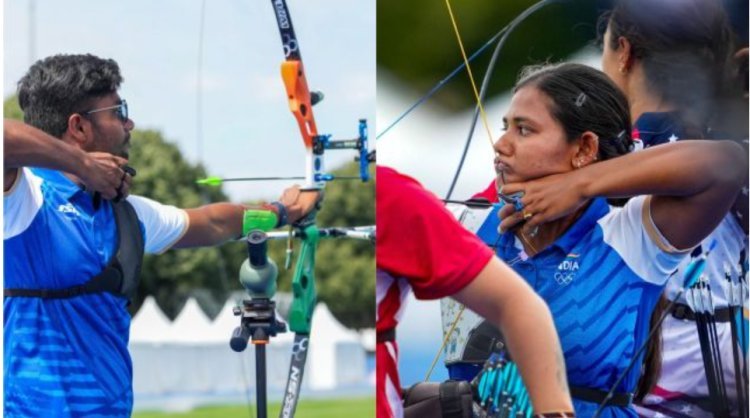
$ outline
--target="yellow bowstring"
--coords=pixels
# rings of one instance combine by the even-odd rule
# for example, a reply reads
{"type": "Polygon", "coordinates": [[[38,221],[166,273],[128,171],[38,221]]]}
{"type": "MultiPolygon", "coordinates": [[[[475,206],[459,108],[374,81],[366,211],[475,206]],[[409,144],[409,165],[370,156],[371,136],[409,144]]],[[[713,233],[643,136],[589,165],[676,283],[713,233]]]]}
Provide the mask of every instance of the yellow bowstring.
{"type": "Polygon", "coordinates": [[[480,97],[470,66],[461,38],[457,23],[452,11],[450,0],[445,0],[446,5],[457,39],[461,52],[474,93],[482,120],[487,132],[490,143],[494,154],[494,142],[487,119],[480,97]]]}
{"type": "Polygon", "coordinates": [[[461,306],[456,316],[449,329],[446,333],[443,341],[425,377],[424,382],[428,382],[431,375],[440,357],[440,353],[443,351],[447,344],[460,319],[462,314],[465,309],[465,305],[461,305],[461,306]]]}
{"type": "MultiPolygon", "coordinates": [[[[494,153],[494,142],[483,106],[473,76],[469,63],[460,35],[455,17],[454,17],[450,3],[450,0],[445,0],[448,11],[464,61],[476,99],[482,120],[487,132],[489,141],[494,153]]],[[[429,381],[432,372],[442,352],[446,346],[458,323],[466,306],[462,305],[457,314],[449,329],[445,335],[442,343],[425,377],[425,382],[429,381]]]]}

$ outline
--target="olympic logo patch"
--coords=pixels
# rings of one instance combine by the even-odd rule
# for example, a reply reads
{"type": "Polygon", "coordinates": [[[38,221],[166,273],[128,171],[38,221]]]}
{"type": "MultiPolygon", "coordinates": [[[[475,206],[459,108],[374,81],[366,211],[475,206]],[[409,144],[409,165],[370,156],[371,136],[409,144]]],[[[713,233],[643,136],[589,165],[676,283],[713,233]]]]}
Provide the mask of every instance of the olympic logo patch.
{"type": "Polygon", "coordinates": [[[559,264],[554,276],[555,281],[561,286],[565,286],[571,283],[574,279],[580,267],[578,260],[581,255],[572,253],[567,255],[565,259],[559,264]]]}

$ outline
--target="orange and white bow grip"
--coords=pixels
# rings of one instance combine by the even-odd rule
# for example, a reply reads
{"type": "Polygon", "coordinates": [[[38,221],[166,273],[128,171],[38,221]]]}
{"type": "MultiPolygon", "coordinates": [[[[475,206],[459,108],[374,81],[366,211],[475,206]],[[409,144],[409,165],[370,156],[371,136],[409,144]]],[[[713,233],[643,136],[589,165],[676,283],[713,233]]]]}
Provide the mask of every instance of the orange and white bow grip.
{"type": "Polygon", "coordinates": [[[302,62],[298,60],[288,60],[281,63],[281,75],[287,92],[289,107],[298,123],[305,145],[309,150],[313,145],[313,137],[317,136],[317,130],[313,114],[310,93],[305,76],[302,62]]]}

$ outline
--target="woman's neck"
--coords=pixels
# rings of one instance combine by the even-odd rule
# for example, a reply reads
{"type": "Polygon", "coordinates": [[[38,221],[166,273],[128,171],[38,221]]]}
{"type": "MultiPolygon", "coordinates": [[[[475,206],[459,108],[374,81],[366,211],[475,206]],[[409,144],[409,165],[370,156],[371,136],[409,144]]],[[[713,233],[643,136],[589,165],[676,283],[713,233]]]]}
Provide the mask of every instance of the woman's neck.
{"type": "Polygon", "coordinates": [[[667,102],[653,92],[648,86],[644,75],[640,66],[634,69],[625,91],[629,103],[632,125],[643,113],[652,112],[668,112],[673,111],[677,108],[672,104],[667,102]]]}
{"type": "Polygon", "coordinates": [[[584,212],[588,206],[588,204],[580,208],[575,212],[562,218],[538,226],[536,231],[530,231],[523,225],[516,230],[516,235],[520,240],[527,255],[532,257],[544,250],[552,244],[569,229],[584,212]]]}
{"type": "Polygon", "coordinates": [[[634,95],[635,97],[629,100],[630,104],[631,122],[633,125],[637,121],[639,117],[645,113],[654,112],[668,112],[676,110],[674,106],[665,102],[661,99],[648,96],[640,97],[634,95]]]}

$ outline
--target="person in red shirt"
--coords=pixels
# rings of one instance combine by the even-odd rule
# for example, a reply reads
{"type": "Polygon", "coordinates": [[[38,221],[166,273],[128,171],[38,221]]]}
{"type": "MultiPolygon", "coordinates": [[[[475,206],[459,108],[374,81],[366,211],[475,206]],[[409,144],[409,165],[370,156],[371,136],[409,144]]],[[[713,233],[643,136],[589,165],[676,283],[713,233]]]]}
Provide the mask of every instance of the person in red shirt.
{"type": "Polygon", "coordinates": [[[377,344],[376,349],[377,371],[376,393],[378,418],[399,417],[403,415],[398,367],[398,348],[395,341],[395,330],[402,315],[406,298],[411,288],[418,299],[434,299],[450,296],[487,319],[502,330],[512,356],[517,363],[536,412],[543,416],[572,417],[572,404],[567,386],[565,368],[559,341],[548,307],[518,275],[493,255],[492,251],[474,235],[460,225],[437,198],[413,179],[390,168],[379,166],[377,170],[377,237],[376,248],[377,344]],[[522,316],[511,312],[525,312],[522,316]]]}

